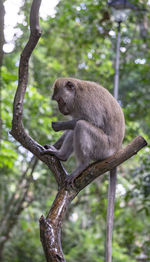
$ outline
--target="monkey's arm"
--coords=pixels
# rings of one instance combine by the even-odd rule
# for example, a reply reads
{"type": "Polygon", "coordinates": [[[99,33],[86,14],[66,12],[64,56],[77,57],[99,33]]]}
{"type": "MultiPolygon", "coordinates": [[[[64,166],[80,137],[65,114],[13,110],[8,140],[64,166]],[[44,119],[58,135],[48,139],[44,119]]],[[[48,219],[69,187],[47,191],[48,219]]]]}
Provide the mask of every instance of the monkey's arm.
{"type": "Polygon", "coordinates": [[[66,161],[70,155],[73,151],[73,132],[75,131],[68,130],[70,131],[66,131],[64,136],[61,137],[60,140],[59,140],[54,144],[56,147],[56,143],[58,142],[57,147],[58,145],[60,146],[59,142],[60,143],[62,143],[61,147],[59,149],[55,149],[57,148],[53,146],[49,146],[41,153],[42,155],[47,154],[54,156],[56,156],[59,160],[64,161],[66,161]]]}
{"type": "Polygon", "coordinates": [[[53,146],[57,149],[60,149],[66,136],[67,132],[64,132],[60,138],[55,142],[53,146]]]}
{"type": "Polygon", "coordinates": [[[54,131],[58,132],[56,131],[67,130],[73,130],[75,128],[76,124],[79,119],[75,119],[68,121],[56,122],[52,122],[52,127],[54,130],[54,131]]]}
{"type": "Polygon", "coordinates": [[[64,132],[60,138],[52,145],[54,146],[52,146],[48,144],[44,145],[44,148],[47,150],[51,148],[51,147],[55,147],[55,149],[60,149],[66,136],[67,132],[64,132]]]}

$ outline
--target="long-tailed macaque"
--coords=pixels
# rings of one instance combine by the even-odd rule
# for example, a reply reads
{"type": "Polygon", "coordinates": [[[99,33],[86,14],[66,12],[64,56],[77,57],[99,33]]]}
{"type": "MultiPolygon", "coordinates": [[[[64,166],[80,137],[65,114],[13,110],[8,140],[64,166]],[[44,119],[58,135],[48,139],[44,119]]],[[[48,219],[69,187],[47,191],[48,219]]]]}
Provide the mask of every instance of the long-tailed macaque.
{"type": "MultiPolygon", "coordinates": [[[[54,91],[52,99],[57,101],[59,109],[62,114],[71,116],[72,120],[64,122],[53,122],[52,127],[55,131],[64,130],[65,131],[58,141],[42,153],[47,154],[54,155],[59,159],[65,162],[73,151],[78,161],[78,167],[73,172],[71,178],[71,184],[74,178],[76,177],[89,165],[90,161],[102,160],[110,156],[118,150],[122,146],[125,130],[124,116],[120,106],[113,96],[103,87],[93,82],[80,80],[72,78],[60,78],[54,82],[54,91]]],[[[116,169],[110,170],[110,183],[108,196],[107,219],[106,254],[106,261],[111,262],[112,237],[113,223],[114,202],[115,198],[116,176],[116,169]]]]}
{"type": "Polygon", "coordinates": [[[54,91],[52,97],[52,99],[57,101],[60,112],[64,115],[71,115],[72,120],[64,122],[53,122],[52,127],[55,131],[64,130],[65,131],[61,138],[52,146],[51,146],[42,153],[53,155],[62,161],[66,161],[73,151],[74,152],[78,162],[78,166],[72,173],[73,177],[75,177],[85,169],[89,164],[91,160],[95,161],[104,159],[110,156],[114,153],[121,147],[124,136],[125,129],[124,116],[121,107],[111,94],[103,87],[94,82],[87,81],[71,78],[58,78],[54,84],[54,91]]]}

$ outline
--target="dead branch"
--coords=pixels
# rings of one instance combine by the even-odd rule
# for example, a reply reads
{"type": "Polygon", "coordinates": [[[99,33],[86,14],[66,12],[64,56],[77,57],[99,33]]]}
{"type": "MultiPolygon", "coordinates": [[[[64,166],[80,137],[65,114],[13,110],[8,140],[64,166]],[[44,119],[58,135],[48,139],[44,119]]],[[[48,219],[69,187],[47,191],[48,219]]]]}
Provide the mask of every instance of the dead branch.
{"type": "Polygon", "coordinates": [[[23,104],[25,92],[27,87],[28,79],[28,66],[30,57],[35,47],[36,46],[41,35],[41,31],[39,25],[39,10],[41,2],[41,0],[33,0],[33,1],[30,14],[30,29],[31,31],[29,39],[21,55],[19,67],[19,76],[18,85],[15,96],[13,106],[13,112],[12,129],[10,133],[11,133],[14,138],[18,141],[27,149],[31,152],[39,159],[45,163],[51,170],[54,174],[58,185],[61,185],[64,181],[67,174],[61,163],[55,157],[51,157],[43,156],[41,154],[42,150],[44,150],[42,146],[36,142],[33,138],[31,138],[25,130],[22,122],[23,110],[23,104]]]}
{"type": "Polygon", "coordinates": [[[103,161],[94,163],[92,164],[75,179],[75,184],[78,191],[82,190],[82,189],[94,180],[94,179],[108,171],[109,171],[116,167],[134,155],[145,146],[147,145],[147,143],[143,137],[139,136],[138,136],[127,146],[123,149],[120,150],[110,157],[103,161]]]}
{"type": "Polygon", "coordinates": [[[90,183],[97,177],[114,168],[122,163],[138,152],[139,150],[147,144],[143,137],[139,137],[135,138],[127,147],[119,151],[111,157],[103,161],[94,163],[85,170],[75,179],[73,187],[67,181],[67,173],[62,165],[59,160],[54,157],[47,155],[43,155],[41,154],[43,147],[39,144],[32,138],[26,133],[22,122],[23,110],[23,105],[24,97],[28,81],[28,67],[29,59],[41,35],[39,24],[39,8],[42,0],[33,0],[30,15],[30,35],[29,40],[23,51],[21,55],[19,69],[19,77],[18,86],[15,97],[13,107],[13,113],[12,128],[11,133],[14,138],[18,141],[27,149],[31,152],[39,159],[45,163],[53,173],[56,179],[58,186],[58,192],[53,204],[45,220],[43,216],[40,219],[40,232],[41,240],[45,254],[47,262],[65,262],[61,246],[61,226],[66,212],[70,203],[80,191],[90,183]]]}

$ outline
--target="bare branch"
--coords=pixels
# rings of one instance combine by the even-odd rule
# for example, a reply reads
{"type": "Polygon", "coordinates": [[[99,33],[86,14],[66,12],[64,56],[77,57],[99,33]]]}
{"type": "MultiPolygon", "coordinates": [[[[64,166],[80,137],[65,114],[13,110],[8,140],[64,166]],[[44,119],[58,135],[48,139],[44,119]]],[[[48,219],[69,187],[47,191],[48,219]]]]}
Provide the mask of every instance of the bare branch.
{"type": "Polygon", "coordinates": [[[54,157],[48,156],[42,156],[41,153],[44,148],[39,144],[32,138],[31,138],[25,130],[22,122],[24,97],[28,81],[28,66],[30,57],[35,47],[36,46],[41,35],[41,31],[39,25],[39,10],[41,2],[41,0],[33,0],[33,3],[31,8],[30,17],[30,25],[31,31],[29,39],[21,55],[19,67],[19,78],[18,85],[14,101],[13,108],[13,112],[12,129],[10,133],[11,133],[14,138],[22,144],[22,145],[36,156],[48,166],[54,174],[58,185],[60,185],[65,182],[64,181],[67,175],[67,174],[62,164],[61,164],[59,160],[54,157]]]}
{"type": "Polygon", "coordinates": [[[42,151],[42,147],[27,134],[22,123],[23,107],[23,105],[24,97],[28,81],[28,67],[29,59],[41,35],[41,31],[40,31],[38,19],[37,20],[39,13],[39,9],[41,2],[41,0],[34,0],[31,9],[30,17],[30,21],[32,21],[32,24],[30,25],[31,29],[30,37],[21,55],[21,57],[19,67],[19,77],[18,86],[15,97],[13,107],[13,114],[12,127],[11,134],[26,148],[35,154],[39,154],[40,148],[42,151]]]}
{"type": "Polygon", "coordinates": [[[129,145],[115,153],[114,155],[108,158],[103,161],[94,163],[92,164],[76,178],[74,182],[76,189],[78,192],[80,191],[86,186],[99,176],[105,173],[106,172],[111,170],[119,165],[134,155],[145,146],[147,145],[147,143],[143,137],[139,136],[135,138],[129,145]]]}

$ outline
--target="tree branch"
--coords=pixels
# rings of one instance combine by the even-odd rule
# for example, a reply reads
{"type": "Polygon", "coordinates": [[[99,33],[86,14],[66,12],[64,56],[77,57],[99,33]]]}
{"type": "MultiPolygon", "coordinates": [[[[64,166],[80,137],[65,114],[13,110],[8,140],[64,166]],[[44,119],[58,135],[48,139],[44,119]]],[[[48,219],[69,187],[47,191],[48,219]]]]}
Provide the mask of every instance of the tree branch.
{"type": "Polygon", "coordinates": [[[18,86],[14,100],[13,109],[13,114],[12,127],[11,134],[26,148],[36,155],[40,150],[41,149],[42,151],[42,147],[27,134],[22,123],[23,107],[23,105],[24,97],[28,81],[28,67],[29,59],[41,35],[41,32],[39,28],[39,23],[37,17],[38,17],[39,9],[41,2],[41,0],[34,0],[31,9],[30,17],[30,21],[32,21],[32,24],[30,25],[31,31],[29,40],[26,45],[21,55],[19,67],[19,77],[18,86]]]}
{"type": "Polygon", "coordinates": [[[41,2],[41,0],[33,0],[33,1],[30,14],[30,27],[31,31],[29,39],[21,55],[19,67],[19,77],[18,86],[16,92],[13,105],[13,112],[12,129],[10,133],[11,133],[14,138],[18,141],[27,149],[31,152],[48,166],[54,174],[57,182],[59,186],[65,181],[67,174],[63,166],[60,162],[59,160],[54,157],[46,156],[42,156],[41,153],[44,148],[28,135],[24,128],[22,121],[23,111],[23,107],[24,97],[28,81],[28,66],[30,57],[35,47],[36,46],[41,35],[41,31],[39,25],[39,10],[41,2]]]}
{"type": "Polygon", "coordinates": [[[93,163],[75,179],[74,183],[77,191],[79,192],[80,191],[86,186],[99,176],[105,173],[106,172],[111,170],[119,165],[134,155],[145,146],[147,145],[147,143],[145,139],[143,137],[139,136],[138,136],[127,146],[124,148],[120,150],[110,157],[100,162],[93,163]]]}
{"type": "Polygon", "coordinates": [[[145,146],[148,145],[144,138],[139,136],[133,140],[130,144],[123,149],[120,150],[112,156],[103,161],[94,163],[92,164],[77,177],[75,178],[72,189],[72,184],[67,183],[59,190],[55,200],[45,220],[43,216],[40,219],[40,230],[41,240],[47,261],[48,262],[65,262],[65,260],[62,252],[61,243],[61,226],[67,210],[69,205],[79,192],[96,178],[101,175],[108,171],[109,171],[125,161],[134,155],[145,146]]]}

